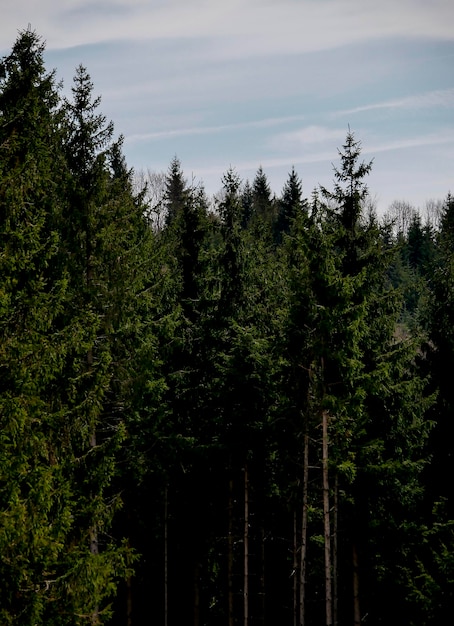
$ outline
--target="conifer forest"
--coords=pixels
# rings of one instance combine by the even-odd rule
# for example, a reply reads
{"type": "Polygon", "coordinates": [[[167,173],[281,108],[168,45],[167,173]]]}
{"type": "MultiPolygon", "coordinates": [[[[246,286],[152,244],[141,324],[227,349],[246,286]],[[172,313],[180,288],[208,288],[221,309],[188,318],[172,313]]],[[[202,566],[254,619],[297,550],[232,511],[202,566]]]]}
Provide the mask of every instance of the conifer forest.
{"type": "Polygon", "coordinates": [[[177,155],[164,173],[132,171],[124,160],[123,143],[101,111],[101,103],[86,67],[78,66],[67,97],[44,62],[45,45],[32,30],[21,31],[0,68],[0,626],[183,626],[432,626],[451,623],[454,607],[454,446],[454,198],[448,194],[422,211],[397,200],[385,215],[378,215],[368,194],[367,177],[374,163],[362,159],[360,139],[348,128],[329,187],[303,191],[304,174],[292,169],[281,192],[275,195],[261,166],[252,181],[241,180],[233,167],[224,173],[216,196],[209,198],[202,184],[188,183],[177,155]]]}

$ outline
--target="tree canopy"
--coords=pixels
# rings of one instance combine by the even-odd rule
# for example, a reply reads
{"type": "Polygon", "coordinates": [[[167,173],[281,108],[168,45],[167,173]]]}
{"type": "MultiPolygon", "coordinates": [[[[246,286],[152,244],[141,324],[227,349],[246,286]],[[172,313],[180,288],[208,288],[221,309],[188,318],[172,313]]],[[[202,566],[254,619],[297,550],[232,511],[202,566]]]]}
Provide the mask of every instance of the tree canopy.
{"type": "Polygon", "coordinates": [[[1,61],[0,94],[0,623],[31,625],[163,624],[292,625],[354,623],[431,626],[445,620],[454,604],[453,583],[454,517],[450,481],[453,458],[450,435],[454,400],[450,374],[454,357],[453,198],[446,196],[437,221],[424,222],[417,210],[397,202],[383,218],[374,212],[366,182],[374,162],[362,162],[361,143],[348,128],[331,188],[318,188],[305,198],[303,180],[293,167],[280,194],[274,194],[261,165],[252,182],[242,180],[234,168],[226,170],[218,197],[209,199],[202,184],[189,184],[177,155],[161,175],[141,177],[127,166],[122,137],[100,111],[101,102],[86,67],[77,66],[70,95],[64,98],[52,72],[45,71],[43,40],[30,29],[19,33],[10,53],[1,61]]]}

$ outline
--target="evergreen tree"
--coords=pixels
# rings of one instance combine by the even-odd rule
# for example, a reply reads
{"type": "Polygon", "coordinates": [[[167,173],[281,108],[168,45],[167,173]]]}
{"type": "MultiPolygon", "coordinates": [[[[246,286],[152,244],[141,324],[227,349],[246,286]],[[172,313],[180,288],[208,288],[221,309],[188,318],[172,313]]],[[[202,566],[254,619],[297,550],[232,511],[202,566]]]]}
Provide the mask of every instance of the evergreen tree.
{"type": "Polygon", "coordinates": [[[165,184],[165,206],[167,211],[166,216],[166,225],[170,226],[181,211],[188,199],[188,187],[184,177],[179,159],[175,156],[171,162],[167,174],[165,184]]]}
{"type": "Polygon", "coordinates": [[[43,59],[44,46],[34,32],[29,30],[20,34],[4,64],[6,70],[0,93],[1,131],[0,183],[2,263],[1,370],[2,470],[8,478],[2,490],[0,538],[3,558],[1,613],[2,623],[81,624],[100,620],[109,614],[103,602],[114,590],[115,570],[120,571],[124,564],[122,554],[105,552],[96,556],[90,551],[85,516],[98,509],[97,525],[100,529],[110,518],[110,505],[101,509],[100,500],[92,500],[87,506],[87,495],[96,481],[109,475],[110,457],[101,456],[94,472],[90,454],[86,431],[91,429],[88,407],[100,401],[88,392],[82,394],[84,362],[94,340],[97,321],[91,309],[75,307],[67,259],[65,238],[62,234],[62,220],[68,209],[65,160],[60,141],[61,117],[56,108],[59,102],[53,74],[45,74],[43,59]]]}
{"type": "Polygon", "coordinates": [[[436,239],[437,261],[430,281],[429,304],[426,311],[425,320],[428,331],[428,341],[422,368],[430,373],[433,388],[438,394],[431,415],[435,425],[430,440],[431,463],[425,474],[427,489],[426,500],[428,510],[426,516],[427,529],[419,551],[419,571],[412,591],[427,624],[443,620],[454,606],[453,582],[454,510],[452,499],[452,487],[450,478],[454,460],[451,443],[452,435],[452,414],[454,403],[451,373],[454,356],[454,265],[452,252],[454,239],[454,202],[452,196],[448,195],[441,219],[440,231],[436,239]]]}
{"type": "Polygon", "coordinates": [[[256,227],[263,228],[264,226],[271,227],[275,219],[275,202],[273,197],[272,199],[271,189],[266,175],[260,165],[252,184],[252,221],[256,227]]]}
{"type": "MultiPolygon", "coordinates": [[[[363,534],[370,511],[374,512],[374,524],[386,526],[381,520],[383,482],[397,494],[388,503],[405,501],[405,508],[396,507],[393,512],[400,527],[410,529],[422,491],[421,472],[427,460],[425,446],[430,426],[424,416],[429,402],[425,397],[424,381],[419,378],[415,366],[418,343],[413,341],[396,343],[395,334],[399,308],[397,295],[390,287],[386,278],[389,257],[373,214],[365,218],[363,209],[368,190],[363,179],[370,171],[371,163],[359,163],[360,145],[350,132],[341,153],[341,170],[335,170],[336,182],[334,192],[327,195],[339,209],[334,208],[335,247],[340,258],[344,285],[350,283],[349,303],[343,315],[350,319],[339,355],[354,375],[349,383],[352,395],[342,401],[345,418],[337,420],[332,432],[332,440],[341,456],[335,461],[335,471],[339,477],[339,484],[347,496],[339,511],[339,524],[346,524],[350,529],[345,538],[349,537],[353,551],[353,618],[358,623],[369,601],[372,607],[375,600],[373,591],[377,582],[386,586],[386,578],[379,575],[380,569],[397,572],[394,555],[388,553],[389,561],[378,564],[370,551],[374,535],[363,534]],[[362,591],[362,608],[358,588],[358,571],[362,559],[370,559],[366,571],[376,572],[376,580],[362,591]],[[364,492],[370,495],[369,508],[364,510],[364,492]]],[[[410,582],[408,577],[394,575],[396,604],[405,615],[405,600],[410,582]]],[[[401,546],[411,545],[415,538],[409,535],[401,538],[401,546]]],[[[337,380],[349,381],[348,369],[337,380]]]]}
{"type": "Polygon", "coordinates": [[[59,239],[55,227],[61,207],[57,196],[58,178],[58,145],[53,115],[58,101],[58,93],[53,74],[45,74],[43,58],[44,46],[34,32],[28,30],[19,34],[10,54],[2,61],[5,72],[0,94],[0,146],[1,285],[0,412],[2,440],[1,451],[2,485],[0,495],[1,518],[0,531],[2,585],[0,606],[1,622],[31,624],[42,620],[54,597],[56,581],[61,575],[58,566],[71,524],[71,487],[67,485],[64,464],[65,446],[61,441],[61,431],[65,432],[65,416],[53,391],[53,386],[60,373],[75,328],[59,326],[59,317],[67,302],[66,277],[57,264],[59,239]]]}
{"type": "Polygon", "coordinates": [[[242,227],[246,228],[252,216],[253,212],[254,195],[252,187],[248,179],[243,185],[241,194],[242,210],[242,227]]]}
{"type": "Polygon", "coordinates": [[[278,243],[282,240],[282,236],[289,233],[292,223],[300,211],[307,210],[307,203],[303,200],[302,193],[302,181],[293,167],[284,186],[281,197],[278,204],[279,208],[275,228],[275,237],[278,243]]]}
{"type": "MultiPolygon", "coordinates": [[[[316,554],[305,532],[314,532],[304,510],[308,505],[323,513],[324,523],[318,526],[324,530],[325,624],[346,618],[358,623],[371,606],[379,619],[380,611],[374,603],[376,585],[386,585],[386,577],[381,577],[380,570],[396,573],[397,562],[389,552],[381,563],[376,561],[374,523],[383,531],[386,526],[380,512],[395,500],[405,502],[406,509],[394,507],[395,520],[408,529],[421,487],[420,476],[424,463],[424,443],[427,439],[428,425],[424,418],[424,387],[414,366],[416,352],[414,344],[396,343],[395,334],[399,305],[387,279],[388,252],[374,216],[364,216],[364,205],[368,190],[363,179],[372,164],[359,164],[360,145],[349,132],[341,154],[341,170],[335,170],[334,192],[321,191],[330,202],[325,206],[316,202],[310,218],[295,221],[288,244],[291,266],[292,288],[287,355],[289,380],[285,387],[295,391],[293,405],[289,405],[290,428],[299,435],[300,447],[293,452],[301,468],[294,481],[302,486],[303,507],[299,514],[306,529],[300,539],[310,563],[316,554]],[[309,453],[312,467],[319,462],[321,492],[303,492],[309,475],[304,471],[309,453]],[[306,435],[315,441],[319,430],[323,431],[323,446],[301,445],[306,435]],[[393,485],[395,495],[386,503],[382,500],[384,484],[393,485]],[[358,577],[363,568],[372,574],[370,579],[358,577]],[[363,508],[366,492],[368,507],[363,508]]],[[[401,575],[395,600],[402,606],[411,580],[401,575]]],[[[310,577],[300,585],[318,588],[317,580],[310,577]]],[[[406,542],[400,537],[402,546],[412,546],[414,535],[406,542]]],[[[307,571],[307,564],[297,562],[299,569],[307,571]]],[[[300,609],[304,599],[306,594],[300,595],[300,609]]]]}
{"type": "Polygon", "coordinates": [[[73,391],[78,407],[77,415],[80,422],[78,452],[86,461],[79,479],[78,526],[82,535],[76,539],[81,546],[87,531],[90,539],[87,547],[93,562],[98,564],[88,583],[103,591],[90,597],[92,604],[91,621],[96,623],[101,619],[103,598],[113,593],[116,575],[124,571],[116,565],[129,555],[107,534],[120,501],[113,482],[117,472],[115,465],[128,423],[126,418],[132,409],[140,377],[138,356],[151,339],[142,316],[147,313],[146,278],[146,260],[151,232],[146,225],[141,197],[132,193],[132,173],[127,169],[121,149],[121,140],[112,142],[113,127],[97,110],[101,99],[92,97],[93,85],[85,68],[78,66],[74,82],[72,101],[64,102],[63,147],[68,167],[66,187],[69,206],[62,218],[61,225],[72,294],[71,308],[91,316],[91,340],[74,374],[81,382],[73,391]]]}

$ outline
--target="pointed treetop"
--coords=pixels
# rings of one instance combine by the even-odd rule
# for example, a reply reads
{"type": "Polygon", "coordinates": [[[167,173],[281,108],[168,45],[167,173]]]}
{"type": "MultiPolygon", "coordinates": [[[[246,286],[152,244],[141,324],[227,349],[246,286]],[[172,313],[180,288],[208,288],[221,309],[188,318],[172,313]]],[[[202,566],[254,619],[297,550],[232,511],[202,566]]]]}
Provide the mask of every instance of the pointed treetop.
{"type": "Polygon", "coordinates": [[[241,214],[242,210],[240,193],[241,185],[241,180],[239,175],[231,166],[222,177],[222,182],[223,186],[222,191],[222,198],[219,203],[219,211],[222,221],[230,227],[235,223],[239,222],[241,218],[241,214]]]}
{"type": "Polygon", "coordinates": [[[165,204],[167,212],[166,219],[166,225],[169,226],[174,223],[176,218],[183,209],[184,205],[188,201],[189,193],[187,182],[184,177],[181,163],[177,156],[174,156],[169,166],[165,181],[165,204]]]}
{"type": "Polygon", "coordinates": [[[369,174],[372,168],[373,160],[367,163],[363,162],[358,162],[362,149],[360,141],[355,139],[354,133],[349,128],[344,145],[338,152],[341,162],[340,168],[334,167],[334,174],[335,178],[338,182],[335,187],[335,194],[343,198],[347,195],[351,197],[356,196],[361,200],[367,195],[368,191],[367,186],[363,180],[365,176],[369,174]],[[344,183],[344,187],[340,186],[344,183]]]}
{"type": "Polygon", "coordinates": [[[12,52],[0,61],[0,77],[2,81],[2,88],[0,92],[0,107],[2,111],[2,116],[5,115],[5,109],[17,109],[18,103],[21,102],[21,115],[25,112],[24,105],[28,112],[35,104],[36,99],[46,102],[49,109],[54,109],[58,103],[58,91],[55,84],[55,71],[46,73],[43,55],[45,50],[45,44],[35,32],[29,29],[20,32],[12,48],[12,52]]]}
{"type": "Polygon", "coordinates": [[[67,143],[67,156],[71,169],[76,175],[85,174],[91,171],[98,157],[111,144],[114,128],[112,122],[108,122],[105,116],[97,111],[101,101],[101,96],[93,97],[94,87],[87,69],[83,65],[79,65],[76,69],[72,89],[72,101],[65,100],[67,131],[68,136],[67,143]]]}
{"type": "Polygon", "coordinates": [[[355,139],[354,133],[349,128],[344,145],[338,151],[341,163],[339,169],[333,165],[335,182],[333,193],[323,187],[319,187],[323,197],[336,206],[333,212],[346,230],[352,232],[355,228],[361,216],[364,201],[368,194],[368,188],[363,178],[371,172],[373,161],[367,162],[359,162],[361,151],[361,142],[355,139]]]}

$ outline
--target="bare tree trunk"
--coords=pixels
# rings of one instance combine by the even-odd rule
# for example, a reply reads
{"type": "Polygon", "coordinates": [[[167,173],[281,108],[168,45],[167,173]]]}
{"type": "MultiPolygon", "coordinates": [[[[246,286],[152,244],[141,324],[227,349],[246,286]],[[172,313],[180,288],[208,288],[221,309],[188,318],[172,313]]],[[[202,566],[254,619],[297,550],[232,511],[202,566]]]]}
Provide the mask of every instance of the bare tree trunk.
{"type": "Polygon", "coordinates": [[[353,542],[352,551],[353,578],[353,606],[354,622],[354,626],[361,626],[360,598],[359,600],[359,564],[357,548],[355,542],[353,542]]]}
{"type": "MultiPolygon", "coordinates": [[[[90,552],[92,555],[96,555],[99,553],[98,540],[98,534],[97,529],[94,524],[89,530],[90,542],[90,552]]],[[[97,605],[93,610],[91,617],[91,622],[93,626],[98,625],[99,623],[99,608],[97,605]]]]}
{"type": "Polygon", "coordinates": [[[193,622],[194,626],[199,626],[200,622],[200,571],[201,567],[199,562],[197,558],[194,568],[194,620],[193,622]]]}
{"type": "Polygon", "coordinates": [[[337,626],[338,622],[338,476],[336,472],[335,478],[334,491],[333,529],[332,535],[333,539],[332,573],[333,581],[333,622],[334,626],[337,626]]]}
{"type": "MultiPolygon", "coordinates": [[[[95,522],[89,529],[90,545],[90,553],[93,555],[99,555],[98,531],[95,522]]],[[[96,429],[95,423],[93,424],[89,443],[91,449],[95,448],[97,444],[96,429]]],[[[94,626],[99,624],[99,607],[96,605],[91,616],[91,622],[94,626]]],[[[93,356],[93,349],[89,348],[87,355],[87,367],[88,371],[92,370],[94,357],[93,356]]],[[[92,279],[90,266],[87,263],[87,282],[89,285],[92,279]]]]}
{"type": "Polygon", "coordinates": [[[132,626],[133,599],[132,596],[132,577],[128,576],[126,583],[126,592],[127,596],[126,601],[126,622],[127,626],[132,626]]]}
{"type": "Polygon", "coordinates": [[[264,522],[262,518],[261,522],[260,533],[260,552],[261,556],[260,561],[260,589],[259,593],[261,602],[260,601],[261,609],[261,623],[265,625],[266,619],[266,601],[265,584],[266,580],[265,573],[265,533],[264,522]]]}
{"type": "Polygon", "coordinates": [[[299,584],[300,589],[299,606],[299,626],[305,626],[305,610],[306,580],[307,536],[308,514],[308,488],[309,466],[309,436],[306,425],[306,431],[304,436],[303,465],[303,492],[302,496],[303,500],[301,528],[300,570],[299,571],[300,577],[299,584]]]}
{"type": "Polygon", "coordinates": [[[328,424],[329,418],[327,410],[323,410],[322,415],[322,466],[323,500],[324,536],[325,574],[325,604],[326,626],[332,626],[333,622],[332,615],[332,577],[331,546],[330,512],[329,493],[329,484],[328,467],[329,453],[328,424]]]}
{"type": "Polygon", "coordinates": [[[164,494],[164,626],[168,626],[168,486],[166,483],[164,494]]]}
{"type": "Polygon", "coordinates": [[[244,547],[244,568],[243,575],[244,579],[243,588],[243,599],[244,621],[244,626],[248,626],[249,622],[249,484],[248,467],[246,462],[244,470],[244,533],[243,537],[244,547]]]}
{"type": "MultiPolygon", "coordinates": [[[[88,293],[88,297],[91,297],[90,292],[94,277],[92,250],[91,231],[89,219],[88,206],[86,208],[86,238],[85,261],[85,277],[88,293]]],[[[90,553],[93,555],[98,555],[99,551],[98,534],[98,530],[94,521],[89,529],[90,547],[90,553]]],[[[93,347],[88,348],[86,360],[88,373],[92,371],[94,360],[93,347]]],[[[95,448],[97,444],[96,425],[97,424],[93,423],[89,441],[90,448],[95,448]]],[[[99,624],[99,607],[96,605],[91,616],[91,623],[95,625],[99,624]]]]}
{"type": "Polygon", "coordinates": [[[234,626],[233,587],[233,549],[234,545],[233,536],[233,479],[231,475],[232,469],[230,462],[229,492],[228,495],[228,526],[227,549],[227,572],[228,582],[227,580],[228,588],[228,626],[234,626]]]}
{"type": "Polygon", "coordinates": [[[293,582],[293,626],[299,626],[298,621],[299,607],[298,603],[299,595],[299,565],[298,542],[298,526],[297,522],[298,516],[296,507],[293,513],[293,566],[292,570],[293,582]]]}

